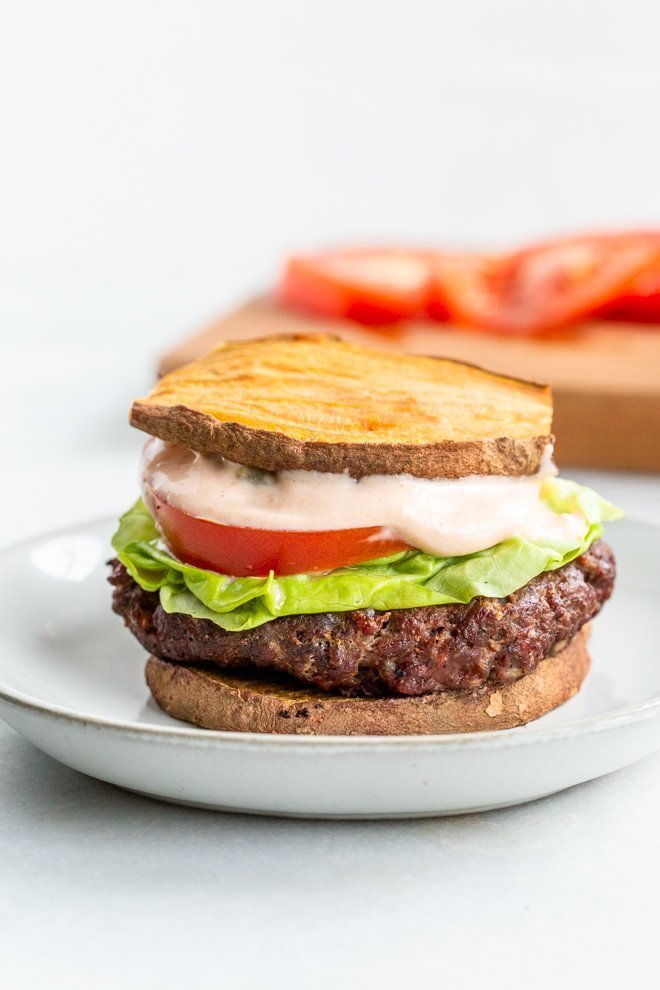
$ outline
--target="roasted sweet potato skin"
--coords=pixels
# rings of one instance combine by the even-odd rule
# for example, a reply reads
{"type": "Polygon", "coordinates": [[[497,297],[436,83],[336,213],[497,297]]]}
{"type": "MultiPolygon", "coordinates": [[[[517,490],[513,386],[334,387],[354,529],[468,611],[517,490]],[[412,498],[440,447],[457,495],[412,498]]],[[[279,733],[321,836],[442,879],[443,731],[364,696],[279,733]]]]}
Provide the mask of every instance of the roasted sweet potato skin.
{"type": "Polygon", "coordinates": [[[506,436],[489,440],[447,441],[423,444],[335,443],[303,441],[265,430],[256,430],[238,423],[225,423],[182,406],[174,408],[134,405],[131,420],[132,425],[154,436],[205,453],[220,453],[232,461],[270,471],[301,470],[336,473],[345,471],[357,478],[372,475],[406,474],[423,478],[458,478],[473,475],[501,475],[516,476],[533,474],[538,470],[546,445],[554,439],[550,436],[514,440],[506,436]]]}
{"type": "Polygon", "coordinates": [[[165,376],[145,399],[135,401],[131,411],[131,425],[157,437],[204,452],[218,452],[232,460],[268,470],[348,471],[354,478],[374,474],[406,474],[429,478],[455,478],[473,474],[525,475],[535,473],[550,437],[552,409],[549,388],[500,376],[461,362],[384,352],[322,336],[268,337],[221,345],[204,358],[165,376]]]}

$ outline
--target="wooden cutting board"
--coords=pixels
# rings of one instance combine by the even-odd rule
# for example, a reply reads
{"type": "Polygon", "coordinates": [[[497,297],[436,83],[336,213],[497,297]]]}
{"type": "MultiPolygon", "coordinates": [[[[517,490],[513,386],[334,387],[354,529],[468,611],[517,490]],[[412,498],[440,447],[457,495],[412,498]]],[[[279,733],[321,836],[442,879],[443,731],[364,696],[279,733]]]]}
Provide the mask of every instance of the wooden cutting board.
{"type": "Polygon", "coordinates": [[[368,329],[343,320],[323,320],[286,310],[267,297],[253,300],[166,353],[158,366],[161,375],[200,356],[222,341],[287,333],[327,332],[368,345],[462,359],[508,375],[552,384],[555,410],[554,429],[557,440],[557,457],[560,463],[596,467],[660,471],[660,328],[608,323],[590,323],[545,339],[499,337],[424,321],[408,323],[392,330],[368,329]]]}

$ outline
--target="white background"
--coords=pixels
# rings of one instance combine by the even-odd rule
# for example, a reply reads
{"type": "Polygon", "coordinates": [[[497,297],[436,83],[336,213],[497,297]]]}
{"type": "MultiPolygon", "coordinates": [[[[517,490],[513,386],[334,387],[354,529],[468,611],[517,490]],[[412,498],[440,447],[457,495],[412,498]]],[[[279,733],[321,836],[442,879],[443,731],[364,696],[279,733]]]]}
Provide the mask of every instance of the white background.
{"type": "Polygon", "coordinates": [[[0,323],[8,334],[26,334],[35,340],[146,342],[155,349],[272,278],[285,251],[350,240],[505,243],[556,230],[602,224],[660,221],[660,59],[660,7],[655,0],[400,0],[272,0],[118,0],[93,4],[85,0],[4,0],[0,30],[0,301],[0,323]]]}
{"type": "MultiPolygon", "coordinates": [[[[272,281],[285,251],[351,241],[501,244],[567,228],[660,221],[660,6],[656,0],[523,0],[271,2],[7,0],[0,2],[0,412],[2,435],[0,544],[52,526],[122,510],[133,498],[138,439],[124,424],[130,398],[150,384],[157,353],[222,309],[272,281]]],[[[233,986],[451,986],[607,986],[633,979],[650,986],[658,877],[659,759],[528,808],[447,822],[356,825],[254,821],[167,808],[113,790],[57,766],[0,728],[0,970],[8,987],[180,987],[191,983],[233,986]]],[[[658,518],[659,480],[609,475],[597,483],[628,510],[658,518]]]]}

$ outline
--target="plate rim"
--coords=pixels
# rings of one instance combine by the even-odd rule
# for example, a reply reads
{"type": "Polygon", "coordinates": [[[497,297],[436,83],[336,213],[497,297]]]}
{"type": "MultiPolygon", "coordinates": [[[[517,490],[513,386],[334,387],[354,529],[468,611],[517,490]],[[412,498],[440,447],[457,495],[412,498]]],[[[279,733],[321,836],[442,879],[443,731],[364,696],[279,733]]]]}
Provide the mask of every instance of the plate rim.
{"type": "MultiPolygon", "coordinates": [[[[603,731],[638,720],[647,721],[660,713],[660,692],[644,701],[554,726],[536,728],[533,723],[505,730],[486,730],[481,732],[417,735],[337,735],[240,732],[206,729],[194,726],[159,726],[89,715],[64,706],[52,704],[14,688],[0,680],[0,701],[10,706],[78,725],[130,736],[144,741],[155,740],[169,744],[184,742],[205,748],[221,745],[237,745],[244,748],[260,748],[272,746],[309,749],[338,748],[423,748],[462,749],[506,748],[548,742],[603,731]]],[[[0,547],[0,563],[12,553],[27,549],[45,540],[78,533],[82,530],[113,525],[115,516],[102,516],[51,529],[0,547]]],[[[622,522],[660,531],[660,523],[627,515],[622,522]]]]}

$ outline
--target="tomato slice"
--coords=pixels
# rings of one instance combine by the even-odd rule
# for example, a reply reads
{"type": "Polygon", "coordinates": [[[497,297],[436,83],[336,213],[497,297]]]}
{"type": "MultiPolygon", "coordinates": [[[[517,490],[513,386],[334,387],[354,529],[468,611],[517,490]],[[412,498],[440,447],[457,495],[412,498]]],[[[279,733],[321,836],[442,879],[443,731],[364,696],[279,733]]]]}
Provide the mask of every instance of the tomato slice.
{"type": "Polygon", "coordinates": [[[277,293],[283,304],[314,312],[327,317],[344,318],[367,324],[384,324],[397,322],[424,312],[428,303],[431,278],[429,264],[421,251],[367,250],[338,251],[315,256],[290,258],[286,265],[277,293]]]}
{"type": "Polygon", "coordinates": [[[640,277],[658,260],[658,242],[655,234],[635,233],[593,235],[550,243],[522,254],[518,261],[528,295],[535,293],[543,309],[543,299],[548,298],[548,305],[539,321],[540,328],[562,325],[593,316],[603,307],[627,295],[640,277]]]}
{"type": "Polygon", "coordinates": [[[630,287],[655,259],[657,249],[649,236],[613,235],[591,235],[547,242],[509,255],[499,256],[455,255],[441,259],[436,270],[436,276],[452,319],[465,325],[502,333],[527,334],[544,331],[579,321],[592,315],[602,307],[626,294],[630,287]]]}
{"type": "Polygon", "coordinates": [[[656,257],[632,282],[626,291],[597,311],[595,315],[600,318],[619,321],[650,323],[660,323],[660,246],[656,257]]]}
{"type": "Polygon", "coordinates": [[[428,311],[431,318],[441,318],[467,327],[492,329],[498,326],[503,302],[511,284],[513,271],[510,257],[463,252],[437,254],[432,266],[431,304],[428,311]]]}
{"type": "Polygon", "coordinates": [[[449,320],[462,326],[505,334],[538,334],[592,317],[660,323],[660,232],[641,230],[617,233],[590,234],[553,239],[507,254],[374,249],[337,252],[316,256],[290,258],[277,292],[284,303],[330,317],[351,319],[364,324],[386,324],[421,316],[443,322],[449,320]]]}
{"type": "Polygon", "coordinates": [[[285,575],[327,571],[381,557],[410,548],[405,542],[389,535],[379,527],[310,532],[275,531],[229,526],[191,515],[172,505],[152,489],[147,489],[143,496],[171,552],[184,563],[236,577],[265,576],[272,570],[277,575],[285,575]]]}

